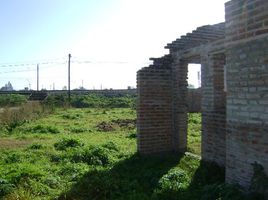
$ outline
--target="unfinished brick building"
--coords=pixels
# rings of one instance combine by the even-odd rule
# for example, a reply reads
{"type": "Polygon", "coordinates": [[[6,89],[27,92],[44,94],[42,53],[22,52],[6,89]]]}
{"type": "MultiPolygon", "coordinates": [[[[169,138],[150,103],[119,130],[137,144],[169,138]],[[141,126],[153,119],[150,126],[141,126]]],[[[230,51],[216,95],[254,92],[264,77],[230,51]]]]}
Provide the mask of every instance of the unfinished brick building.
{"type": "Polygon", "coordinates": [[[245,187],[249,187],[253,172],[252,163],[256,162],[262,165],[265,169],[266,174],[268,174],[268,0],[233,0],[225,3],[226,22],[214,25],[203,26],[167,45],[170,53],[161,58],[153,59],[153,64],[138,71],[137,76],[138,102],[138,151],[142,154],[148,154],[166,152],[185,152],[187,147],[187,67],[189,63],[201,63],[202,80],[202,160],[215,162],[226,167],[226,182],[231,183],[238,183],[245,187]]]}

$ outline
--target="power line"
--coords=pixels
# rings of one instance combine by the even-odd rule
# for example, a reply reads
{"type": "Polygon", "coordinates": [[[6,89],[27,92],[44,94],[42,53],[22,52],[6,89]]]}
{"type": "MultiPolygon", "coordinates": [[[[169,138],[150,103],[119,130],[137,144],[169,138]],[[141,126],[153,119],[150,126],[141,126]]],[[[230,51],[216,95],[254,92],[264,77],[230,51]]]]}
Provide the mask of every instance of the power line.
{"type": "Polygon", "coordinates": [[[0,63],[0,65],[7,65],[11,64],[11,65],[15,64],[13,65],[18,64],[23,64],[36,63],[49,62],[53,62],[61,60],[66,60],[66,58],[64,57],[60,57],[62,58],[58,58],[44,59],[39,59],[33,60],[21,61],[5,62],[0,63]]]}
{"type": "MultiPolygon", "coordinates": [[[[40,68],[40,69],[55,68],[55,65],[64,65],[68,62],[60,62],[56,63],[40,63],[38,64],[43,66],[40,68]],[[44,66],[45,65],[51,65],[49,66],[44,66]]],[[[16,70],[8,71],[0,72],[0,74],[15,73],[19,72],[23,72],[36,71],[36,68],[30,69],[29,68],[27,69],[16,70]]],[[[31,66],[36,66],[36,64],[32,64],[31,66]]],[[[25,65],[20,65],[23,66],[25,65]]]]}

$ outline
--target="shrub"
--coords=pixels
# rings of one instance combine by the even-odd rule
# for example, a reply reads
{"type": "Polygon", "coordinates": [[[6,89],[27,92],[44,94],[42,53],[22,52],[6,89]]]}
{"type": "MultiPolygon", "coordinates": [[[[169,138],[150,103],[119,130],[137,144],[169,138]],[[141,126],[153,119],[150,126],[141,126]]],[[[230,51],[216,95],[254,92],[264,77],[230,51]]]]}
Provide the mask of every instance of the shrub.
{"type": "Polygon", "coordinates": [[[69,160],[72,162],[78,163],[81,162],[86,163],[90,165],[101,166],[106,166],[110,164],[114,163],[117,157],[118,149],[117,147],[114,143],[110,142],[106,143],[106,144],[98,146],[89,146],[91,147],[83,148],[67,149],[66,154],[61,158],[59,159],[64,160],[69,160]]]}
{"type": "Polygon", "coordinates": [[[76,180],[81,177],[82,177],[84,173],[88,171],[88,165],[83,163],[77,163],[65,162],[67,163],[63,163],[62,167],[60,169],[59,173],[61,176],[65,176],[66,179],[70,179],[72,181],[76,180]]]}
{"type": "Polygon", "coordinates": [[[22,162],[23,158],[23,155],[21,153],[15,152],[7,152],[3,160],[5,164],[6,163],[9,164],[13,163],[17,163],[22,162]]]}
{"type": "Polygon", "coordinates": [[[27,101],[27,97],[23,95],[15,94],[6,94],[2,95],[4,94],[0,95],[0,107],[9,106],[17,106],[21,105],[27,101]]]}
{"type": "Polygon", "coordinates": [[[113,155],[111,153],[108,149],[105,148],[100,146],[95,146],[97,147],[93,147],[86,150],[83,155],[83,160],[81,160],[81,161],[86,163],[90,165],[98,165],[105,166],[109,164],[113,163],[114,159],[113,155]]]}
{"type": "MultiPolygon", "coordinates": [[[[132,95],[127,95],[119,97],[105,96],[106,95],[96,94],[85,94],[83,95],[72,95],[71,98],[71,105],[72,107],[81,108],[135,108],[136,101],[136,97],[132,95]]],[[[54,95],[49,95],[45,102],[46,105],[60,107],[64,107],[68,101],[67,96],[66,94],[56,94],[54,95]]]]}
{"type": "Polygon", "coordinates": [[[33,150],[43,149],[44,147],[44,145],[42,144],[36,143],[31,145],[27,148],[33,150]]]}
{"type": "Polygon", "coordinates": [[[63,114],[62,117],[63,119],[76,120],[81,118],[83,116],[80,114],[63,114]]]}
{"type": "Polygon", "coordinates": [[[6,179],[10,181],[11,183],[16,184],[20,183],[21,181],[24,182],[25,182],[30,179],[34,179],[37,180],[46,175],[45,173],[41,168],[31,164],[22,163],[18,163],[20,164],[13,165],[9,170],[8,174],[6,175],[6,179]]]}
{"type": "Polygon", "coordinates": [[[44,104],[50,107],[63,107],[67,104],[65,103],[68,102],[68,98],[66,94],[56,94],[54,95],[50,95],[45,99],[44,104]]]}
{"type": "Polygon", "coordinates": [[[7,194],[8,194],[13,190],[15,186],[6,180],[4,179],[0,179],[0,198],[6,195],[7,194]]]}
{"type": "Polygon", "coordinates": [[[106,149],[118,152],[119,150],[116,144],[112,142],[108,142],[104,144],[103,143],[102,147],[106,148],[106,149]]]}
{"type": "Polygon", "coordinates": [[[48,125],[39,125],[41,124],[37,125],[33,127],[31,127],[27,129],[26,130],[32,133],[49,133],[53,134],[60,133],[60,132],[57,127],[48,125]]]}
{"type": "Polygon", "coordinates": [[[70,132],[75,133],[80,133],[87,132],[87,131],[91,132],[91,130],[89,129],[84,128],[80,127],[72,127],[71,129],[70,127],[70,132]]]}
{"type": "Polygon", "coordinates": [[[66,150],[68,148],[81,147],[85,145],[80,141],[78,139],[70,138],[62,138],[59,142],[55,143],[54,146],[56,150],[66,150]]]}
{"type": "Polygon", "coordinates": [[[187,174],[184,170],[180,169],[175,169],[170,171],[159,180],[159,184],[158,186],[159,190],[166,191],[177,191],[185,189],[189,184],[189,178],[187,174]]]}

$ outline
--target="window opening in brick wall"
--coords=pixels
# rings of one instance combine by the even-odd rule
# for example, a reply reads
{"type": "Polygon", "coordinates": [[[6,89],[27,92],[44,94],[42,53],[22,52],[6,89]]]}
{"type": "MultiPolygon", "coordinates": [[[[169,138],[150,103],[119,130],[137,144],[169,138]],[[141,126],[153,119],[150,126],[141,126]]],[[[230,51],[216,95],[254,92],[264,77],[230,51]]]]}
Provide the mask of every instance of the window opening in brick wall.
{"type": "Polygon", "coordinates": [[[188,64],[188,88],[200,88],[201,86],[201,64],[194,64],[190,63],[192,64],[188,64]]]}

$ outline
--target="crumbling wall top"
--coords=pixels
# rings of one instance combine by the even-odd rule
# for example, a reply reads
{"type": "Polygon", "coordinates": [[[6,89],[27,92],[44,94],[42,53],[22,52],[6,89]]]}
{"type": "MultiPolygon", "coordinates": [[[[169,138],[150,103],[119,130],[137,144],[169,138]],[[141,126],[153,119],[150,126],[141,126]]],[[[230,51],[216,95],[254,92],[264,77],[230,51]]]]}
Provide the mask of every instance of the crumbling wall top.
{"type": "Polygon", "coordinates": [[[166,48],[171,50],[172,51],[187,50],[187,49],[202,45],[216,40],[221,39],[225,37],[225,22],[213,25],[206,25],[198,28],[192,32],[180,37],[171,43],[167,44],[166,48]]]}

